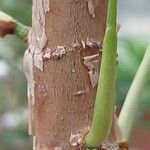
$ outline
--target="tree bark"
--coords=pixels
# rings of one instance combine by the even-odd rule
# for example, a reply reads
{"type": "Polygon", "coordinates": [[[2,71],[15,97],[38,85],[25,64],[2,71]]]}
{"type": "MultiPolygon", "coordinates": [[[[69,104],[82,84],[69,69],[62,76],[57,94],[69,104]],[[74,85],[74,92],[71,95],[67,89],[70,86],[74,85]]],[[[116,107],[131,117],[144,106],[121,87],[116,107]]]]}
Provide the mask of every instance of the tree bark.
{"type": "Polygon", "coordinates": [[[29,119],[29,133],[33,135],[33,150],[77,150],[82,149],[80,146],[80,141],[86,133],[91,123],[96,90],[96,84],[98,72],[98,61],[100,58],[100,48],[105,29],[107,1],[103,0],[37,0],[33,0],[33,16],[32,27],[29,36],[29,47],[25,53],[24,58],[24,68],[28,82],[28,95],[30,116],[29,119]]]}

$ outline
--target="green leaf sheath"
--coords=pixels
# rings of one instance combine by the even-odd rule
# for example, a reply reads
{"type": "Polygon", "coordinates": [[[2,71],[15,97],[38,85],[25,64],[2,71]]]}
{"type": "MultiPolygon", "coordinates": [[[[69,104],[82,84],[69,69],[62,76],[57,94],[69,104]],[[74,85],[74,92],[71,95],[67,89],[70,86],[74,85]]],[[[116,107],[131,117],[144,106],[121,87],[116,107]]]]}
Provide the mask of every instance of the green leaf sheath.
{"type": "Polygon", "coordinates": [[[98,83],[96,99],[94,109],[93,119],[91,128],[84,140],[84,143],[87,148],[95,148],[99,146],[105,139],[108,135],[110,131],[113,116],[114,100],[116,72],[116,68],[117,44],[116,22],[117,8],[117,0],[109,0],[108,3],[108,7],[106,29],[104,38],[103,43],[103,48],[101,64],[100,69],[100,74],[98,83]]]}
{"type": "Polygon", "coordinates": [[[16,21],[16,26],[14,30],[14,34],[18,36],[21,40],[26,41],[27,39],[27,38],[29,31],[29,27],[22,24],[16,21]]]}
{"type": "Polygon", "coordinates": [[[149,78],[150,74],[150,44],[149,44],[139,68],[135,76],[128,93],[127,95],[124,103],[120,114],[118,120],[118,125],[122,134],[122,140],[117,142],[128,142],[128,140],[130,136],[134,121],[139,105],[140,99],[141,101],[142,94],[144,90],[145,86],[146,83],[149,78]]]}

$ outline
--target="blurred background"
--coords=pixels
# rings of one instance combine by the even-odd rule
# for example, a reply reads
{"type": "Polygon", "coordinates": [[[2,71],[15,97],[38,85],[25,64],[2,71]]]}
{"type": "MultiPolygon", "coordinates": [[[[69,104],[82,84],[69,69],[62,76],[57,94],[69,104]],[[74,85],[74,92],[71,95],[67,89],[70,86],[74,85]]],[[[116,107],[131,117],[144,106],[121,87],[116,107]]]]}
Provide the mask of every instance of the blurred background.
{"type": "MultiPolygon", "coordinates": [[[[3,39],[0,39],[0,150],[31,150],[32,144],[31,138],[28,135],[27,129],[28,127],[27,123],[28,115],[27,105],[26,88],[26,80],[22,70],[22,57],[27,45],[21,42],[17,37],[13,36],[8,36],[3,39]]],[[[118,49],[119,61],[117,72],[117,97],[118,109],[120,109],[122,105],[124,100],[133,78],[142,59],[147,45],[150,40],[150,0],[119,0],[118,21],[121,25],[121,29],[119,33],[118,49]]],[[[135,125],[131,139],[131,146],[137,150],[149,150],[150,148],[150,83],[150,79],[149,79],[146,87],[143,92],[143,94],[137,116],[135,125]]],[[[27,25],[31,25],[31,0],[0,0],[0,10],[1,10],[9,14],[21,22],[27,25]]]]}
{"type": "MultiPolygon", "coordinates": [[[[150,41],[150,1],[148,0],[118,0],[119,4],[118,15],[118,21],[121,25],[121,29],[119,33],[118,50],[119,60],[117,74],[117,99],[118,105],[120,108],[123,103],[134,76],[142,59],[145,52],[147,46],[150,41]]],[[[135,119],[135,124],[132,135],[131,140],[131,144],[133,149],[138,150],[150,150],[150,74],[148,79],[147,84],[143,92],[140,103],[140,106],[137,113],[137,117],[135,119]]]]}

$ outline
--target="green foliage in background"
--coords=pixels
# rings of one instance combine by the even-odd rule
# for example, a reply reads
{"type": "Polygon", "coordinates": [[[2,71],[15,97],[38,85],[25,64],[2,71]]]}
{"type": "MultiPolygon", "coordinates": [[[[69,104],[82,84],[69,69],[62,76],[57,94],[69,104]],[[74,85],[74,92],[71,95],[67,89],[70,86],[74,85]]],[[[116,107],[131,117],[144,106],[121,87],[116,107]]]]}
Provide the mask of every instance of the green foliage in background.
{"type": "MultiPolygon", "coordinates": [[[[133,79],[136,73],[144,55],[147,45],[147,39],[149,38],[145,38],[145,40],[135,37],[130,37],[124,36],[126,37],[120,37],[119,39],[118,46],[118,50],[119,60],[117,74],[117,87],[116,85],[117,91],[117,103],[119,107],[120,108],[121,108],[129,89],[133,79]]],[[[147,84],[145,88],[146,89],[143,89],[142,97],[141,98],[139,108],[136,115],[135,122],[134,126],[141,128],[149,132],[150,128],[150,83],[150,75],[148,81],[147,79],[147,84]]]]}
{"type": "Polygon", "coordinates": [[[17,20],[23,23],[23,24],[30,25],[31,25],[31,6],[32,0],[1,0],[0,3],[0,7],[1,11],[3,11],[8,14],[10,15],[17,20]]]}
{"type": "MultiPolygon", "coordinates": [[[[8,36],[3,39],[0,39],[0,95],[0,150],[30,150],[31,148],[31,141],[28,135],[27,128],[28,128],[27,115],[27,108],[26,85],[26,80],[22,70],[22,59],[25,49],[26,51],[27,45],[23,43],[15,36],[8,36]]],[[[31,25],[31,0],[1,0],[0,3],[0,10],[1,10],[12,16],[17,20],[27,25],[31,25]]]]}
{"type": "MultiPolygon", "coordinates": [[[[122,105],[123,102],[125,98],[131,83],[138,68],[141,62],[145,52],[146,48],[147,45],[142,41],[140,39],[136,39],[136,36],[134,39],[127,37],[121,37],[123,38],[119,38],[118,49],[119,61],[118,65],[117,78],[117,99],[119,104],[122,105]]],[[[147,87],[143,90],[143,97],[141,100],[141,109],[145,109],[149,110],[150,104],[150,100],[149,102],[150,96],[150,91],[149,93],[150,87],[150,77],[147,83],[147,87]]]]}

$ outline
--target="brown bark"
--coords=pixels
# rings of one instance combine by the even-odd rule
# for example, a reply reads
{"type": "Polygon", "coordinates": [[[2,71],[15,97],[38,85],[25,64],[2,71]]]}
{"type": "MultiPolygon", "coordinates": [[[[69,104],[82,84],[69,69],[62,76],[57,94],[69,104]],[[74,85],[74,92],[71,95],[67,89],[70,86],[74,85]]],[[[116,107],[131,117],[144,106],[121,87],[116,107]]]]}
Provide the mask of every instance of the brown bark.
{"type": "Polygon", "coordinates": [[[35,150],[74,150],[83,149],[78,146],[79,139],[83,137],[91,124],[92,114],[96,91],[96,87],[92,88],[93,83],[96,79],[97,63],[99,58],[94,58],[97,60],[88,60],[88,56],[99,54],[99,50],[103,37],[105,28],[106,12],[107,1],[103,0],[60,0],[33,0],[33,17],[32,28],[29,37],[29,47],[24,56],[24,67],[28,82],[28,94],[30,114],[29,123],[29,133],[34,136],[33,146],[35,150]],[[87,61],[84,62],[84,56],[87,61]]]}

